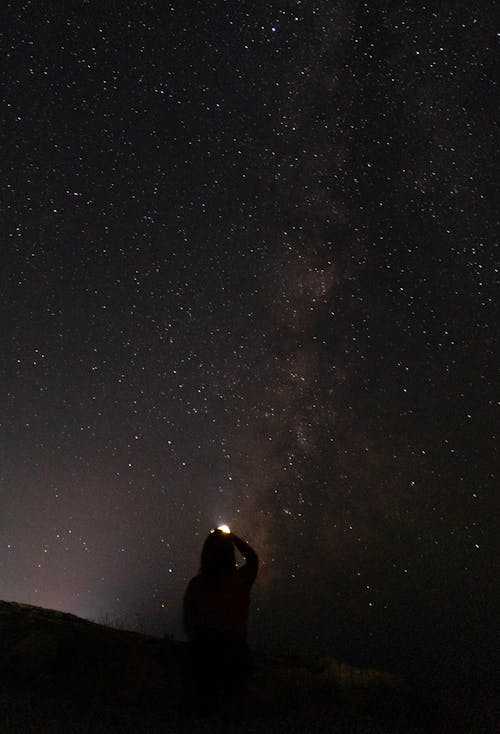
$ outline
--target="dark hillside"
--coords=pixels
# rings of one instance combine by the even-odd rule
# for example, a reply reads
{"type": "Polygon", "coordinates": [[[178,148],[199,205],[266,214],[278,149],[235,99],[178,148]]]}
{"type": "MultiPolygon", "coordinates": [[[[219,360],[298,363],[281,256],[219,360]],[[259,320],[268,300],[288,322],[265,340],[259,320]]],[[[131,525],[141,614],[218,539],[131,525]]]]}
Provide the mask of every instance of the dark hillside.
{"type": "Polygon", "coordinates": [[[185,698],[186,645],[92,623],[69,614],[11,602],[0,602],[0,618],[1,734],[71,734],[79,732],[110,734],[173,732],[291,732],[374,733],[391,732],[421,734],[428,732],[481,733],[493,732],[492,716],[449,694],[416,688],[393,676],[379,671],[355,668],[332,659],[317,661],[256,655],[254,678],[246,695],[224,701],[219,713],[207,718],[196,716],[189,710],[185,698]]]}

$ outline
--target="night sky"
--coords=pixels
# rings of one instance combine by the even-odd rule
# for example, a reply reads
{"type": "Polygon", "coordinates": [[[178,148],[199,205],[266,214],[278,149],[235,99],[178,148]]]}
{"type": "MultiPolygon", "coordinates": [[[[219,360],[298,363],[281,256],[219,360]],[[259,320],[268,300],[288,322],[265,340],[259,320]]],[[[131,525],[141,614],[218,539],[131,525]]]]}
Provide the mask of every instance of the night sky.
{"type": "Polygon", "coordinates": [[[499,393],[497,204],[495,151],[499,136],[495,86],[493,3],[345,2],[334,0],[206,0],[43,3],[26,1],[4,3],[1,26],[1,90],[0,597],[69,611],[88,618],[132,621],[143,630],[180,634],[180,608],[185,585],[198,568],[201,545],[211,527],[225,521],[258,550],[262,562],[252,601],[251,643],[256,647],[347,656],[354,663],[482,676],[493,670],[499,566],[493,523],[498,467],[497,441],[499,393]]]}

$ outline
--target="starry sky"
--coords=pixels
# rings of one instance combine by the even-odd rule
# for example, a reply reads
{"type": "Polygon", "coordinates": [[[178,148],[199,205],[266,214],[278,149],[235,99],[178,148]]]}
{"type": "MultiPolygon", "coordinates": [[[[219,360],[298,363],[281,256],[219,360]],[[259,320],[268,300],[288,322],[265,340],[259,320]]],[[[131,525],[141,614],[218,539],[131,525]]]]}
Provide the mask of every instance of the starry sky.
{"type": "Polygon", "coordinates": [[[492,521],[498,472],[498,258],[494,154],[498,137],[492,3],[386,3],[331,0],[206,0],[38,3],[27,0],[3,5],[1,99],[0,548],[0,597],[66,610],[93,619],[131,620],[141,629],[180,635],[180,605],[187,581],[197,571],[202,540],[212,527],[225,521],[258,550],[262,567],[253,595],[251,641],[256,646],[343,655],[355,662],[480,676],[492,671],[499,552],[492,521]]]}

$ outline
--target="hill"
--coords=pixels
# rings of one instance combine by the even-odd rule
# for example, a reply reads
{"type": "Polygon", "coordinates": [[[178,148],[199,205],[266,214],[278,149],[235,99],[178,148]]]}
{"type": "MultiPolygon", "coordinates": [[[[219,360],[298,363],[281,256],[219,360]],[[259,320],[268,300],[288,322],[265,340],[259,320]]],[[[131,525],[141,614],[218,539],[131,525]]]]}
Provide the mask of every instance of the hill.
{"type": "Polygon", "coordinates": [[[0,601],[0,734],[75,734],[79,733],[108,734],[190,732],[286,732],[348,734],[374,733],[423,734],[427,732],[447,732],[475,734],[494,730],[480,709],[450,694],[409,684],[401,679],[380,671],[355,668],[334,659],[309,660],[260,654],[255,656],[255,674],[247,692],[239,697],[225,700],[217,713],[209,717],[196,716],[185,701],[187,644],[116,629],[81,619],[73,615],[23,604],[0,601]]]}

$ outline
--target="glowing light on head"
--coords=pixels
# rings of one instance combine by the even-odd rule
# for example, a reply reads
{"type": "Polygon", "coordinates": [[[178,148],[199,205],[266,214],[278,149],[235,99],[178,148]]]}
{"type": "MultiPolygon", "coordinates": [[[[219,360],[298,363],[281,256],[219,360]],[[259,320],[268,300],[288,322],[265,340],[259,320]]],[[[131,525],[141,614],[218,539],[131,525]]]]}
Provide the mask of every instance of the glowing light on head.
{"type": "Polygon", "coordinates": [[[218,526],[218,528],[217,529],[221,531],[223,533],[228,534],[231,532],[229,526],[225,524],[218,526]]]}

